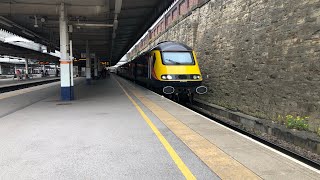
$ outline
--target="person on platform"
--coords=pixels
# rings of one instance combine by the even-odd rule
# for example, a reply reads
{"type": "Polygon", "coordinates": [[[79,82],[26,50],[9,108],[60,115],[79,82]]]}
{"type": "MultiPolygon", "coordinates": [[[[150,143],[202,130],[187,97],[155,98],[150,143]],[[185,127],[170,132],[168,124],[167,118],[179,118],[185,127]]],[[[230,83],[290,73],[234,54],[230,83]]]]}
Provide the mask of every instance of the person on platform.
{"type": "Polygon", "coordinates": [[[17,80],[21,80],[21,71],[20,70],[16,70],[16,76],[17,80]]]}
{"type": "Polygon", "coordinates": [[[56,71],[56,75],[54,76],[58,77],[60,72],[59,72],[58,68],[56,71]]]}
{"type": "Polygon", "coordinates": [[[107,72],[105,68],[103,68],[101,72],[102,72],[102,78],[105,79],[107,74],[107,72]]]}

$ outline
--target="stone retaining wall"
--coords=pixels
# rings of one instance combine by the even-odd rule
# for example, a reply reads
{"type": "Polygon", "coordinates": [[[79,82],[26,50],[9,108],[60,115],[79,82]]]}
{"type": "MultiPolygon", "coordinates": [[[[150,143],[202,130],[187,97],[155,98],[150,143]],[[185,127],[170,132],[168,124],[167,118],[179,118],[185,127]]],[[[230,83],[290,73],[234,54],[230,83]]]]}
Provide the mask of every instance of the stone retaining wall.
{"type": "Polygon", "coordinates": [[[205,95],[199,96],[200,99],[237,111],[257,117],[276,121],[278,116],[293,115],[310,116],[310,130],[315,131],[320,127],[320,20],[320,0],[211,0],[204,4],[194,8],[192,12],[183,16],[167,30],[159,35],[145,50],[161,41],[169,40],[182,42],[194,48],[197,54],[201,70],[204,77],[204,85],[208,86],[209,92],[205,95]]]}

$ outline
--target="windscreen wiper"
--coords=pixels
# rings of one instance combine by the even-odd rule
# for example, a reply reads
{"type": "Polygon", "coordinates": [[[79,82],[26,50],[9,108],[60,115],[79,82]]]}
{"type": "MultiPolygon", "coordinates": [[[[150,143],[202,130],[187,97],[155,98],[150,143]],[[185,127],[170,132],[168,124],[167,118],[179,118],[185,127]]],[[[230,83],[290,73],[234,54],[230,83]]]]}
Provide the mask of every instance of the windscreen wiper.
{"type": "Polygon", "coordinates": [[[174,64],[182,64],[180,63],[170,59],[166,59],[166,61],[168,61],[174,64]]]}

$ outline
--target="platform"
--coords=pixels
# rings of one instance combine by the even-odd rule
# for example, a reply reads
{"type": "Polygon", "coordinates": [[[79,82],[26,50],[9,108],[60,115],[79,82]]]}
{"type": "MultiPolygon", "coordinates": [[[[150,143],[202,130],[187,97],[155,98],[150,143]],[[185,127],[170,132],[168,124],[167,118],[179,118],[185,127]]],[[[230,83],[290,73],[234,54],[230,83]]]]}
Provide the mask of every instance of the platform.
{"type": "Polygon", "coordinates": [[[58,82],[6,93],[0,94],[0,148],[0,179],[186,179],[317,179],[320,175],[318,171],[296,161],[286,156],[237,133],[144,88],[116,76],[112,76],[105,80],[93,81],[91,85],[86,85],[84,78],[78,78],[75,87],[75,101],[63,102],[59,100],[60,95],[58,82]],[[23,105],[14,102],[25,103],[23,105]]]}
{"type": "Polygon", "coordinates": [[[59,77],[44,77],[42,78],[34,78],[25,80],[24,78],[24,80],[8,79],[0,79],[0,88],[11,86],[27,84],[29,83],[40,82],[50,80],[59,79],[59,77]]]}

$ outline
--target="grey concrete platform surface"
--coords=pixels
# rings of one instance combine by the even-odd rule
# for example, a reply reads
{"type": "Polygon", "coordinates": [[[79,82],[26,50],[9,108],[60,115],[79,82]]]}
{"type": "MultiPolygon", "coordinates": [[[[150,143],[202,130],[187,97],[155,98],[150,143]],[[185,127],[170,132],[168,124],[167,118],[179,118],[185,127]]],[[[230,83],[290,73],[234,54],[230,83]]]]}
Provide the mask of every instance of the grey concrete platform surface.
{"type": "MultiPolygon", "coordinates": [[[[26,106],[7,113],[0,118],[0,179],[186,179],[183,175],[164,147],[119,86],[114,78],[94,82],[89,86],[81,83],[75,87],[76,101],[63,102],[59,101],[59,90],[56,84],[51,88],[41,89],[42,98],[26,106]]],[[[220,179],[201,160],[143,105],[139,103],[142,109],[157,127],[196,178],[201,179],[220,179]]],[[[20,101],[38,96],[40,89],[23,96],[19,94],[20,101]]],[[[1,101],[19,98],[12,96],[0,100],[1,101]]],[[[0,104],[1,110],[6,104],[0,104]]],[[[12,104],[12,109],[16,105],[12,104]]]]}
{"type": "MultiPolygon", "coordinates": [[[[138,89],[138,91],[155,104],[174,117],[189,128],[216,146],[226,154],[236,161],[240,163],[262,179],[286,179],[290,180],[295,179],[320,179],[320,171],[297,161],[259,143],[245,136],[235,132],[212,121],[211,120],[183,107],[144,88],[135,85],[131,82],[122,80],[127,85],[128,89],[138,89]]],[[[240,177],[233,177],[230,179],[244,179],[240,177]]],[[[223,161],[217,161],[221,163],[223,161]]]]}

